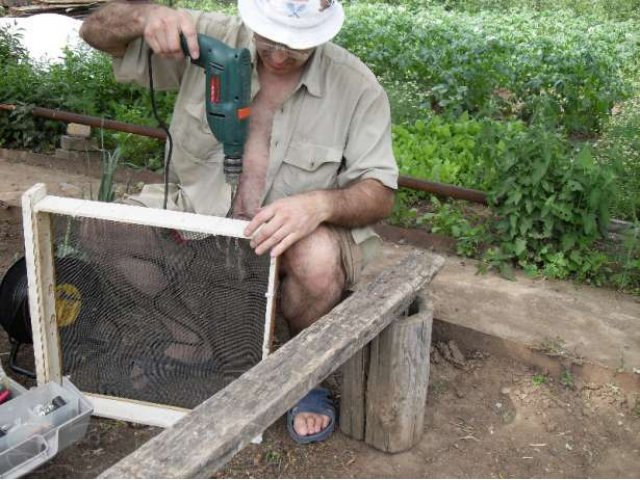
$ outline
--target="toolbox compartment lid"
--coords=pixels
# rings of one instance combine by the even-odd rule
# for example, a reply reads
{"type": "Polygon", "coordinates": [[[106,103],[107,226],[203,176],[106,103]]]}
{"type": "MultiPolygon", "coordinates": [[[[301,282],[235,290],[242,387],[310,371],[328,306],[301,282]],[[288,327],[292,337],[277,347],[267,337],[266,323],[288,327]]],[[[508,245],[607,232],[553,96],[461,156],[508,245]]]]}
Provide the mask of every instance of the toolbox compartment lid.
{"type": "Polygon", "coordinates": [[[89,402],[67,378],[63,379],[62,385],[52,382],[27,390],[15,381],[5,376],[4,384],[11,390],[12,398],[0,407],[0,478],[18,478],[28,473],[53,457],[60,451],[81,439],[86,433],[93,407],[89,402]],[[42,408],[56,403],[56,408],[49,412],[42,408]]]}

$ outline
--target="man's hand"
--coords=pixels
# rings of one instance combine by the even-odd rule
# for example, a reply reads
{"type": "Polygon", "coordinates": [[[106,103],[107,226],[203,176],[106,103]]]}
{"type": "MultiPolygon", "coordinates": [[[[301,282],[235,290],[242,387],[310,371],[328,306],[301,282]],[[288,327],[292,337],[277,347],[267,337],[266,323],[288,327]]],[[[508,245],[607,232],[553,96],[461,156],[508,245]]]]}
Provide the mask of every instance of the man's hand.
{"type": "Polygon", "coordinates": [[[374,179],[364,179],[345,188],[313,191],[277,200],[269,205],[261,208],[246,228],[244,234],[251,239],[251,245],[259,256],[270,250],[272,256],[279,256],[294,243],[312,233],[322,223],[328,223],[342,227],[351,228],[370,225],[388,216],[393,209],[394,195],[393,191],[374,179]]]}
{"type": "Polygon", "coordinates": [[[199,57],[199,51],[197,37],[197,33],[193,21],[188,13],[156,4],[155,8],[149,9],[143,20],[144,24],[143,29],[143,35],[145,40],[153,51],[157,54],[179,59],[183,56],[179,37],[181,33],[185,36],[191,58],[196,59],[199,57]]]}
{"type": "Polygon", "coordinates": [[[267,206],[261,208],[246,228],[244,234],[251,239],[251,247],[255,249],[256,254],[260,255],[269,251],[273,257],[280,255],[294,243],[312,233],[322,223],[328,219],[325,196],[323,191],[316,191],[277,200],[267,206]]]}

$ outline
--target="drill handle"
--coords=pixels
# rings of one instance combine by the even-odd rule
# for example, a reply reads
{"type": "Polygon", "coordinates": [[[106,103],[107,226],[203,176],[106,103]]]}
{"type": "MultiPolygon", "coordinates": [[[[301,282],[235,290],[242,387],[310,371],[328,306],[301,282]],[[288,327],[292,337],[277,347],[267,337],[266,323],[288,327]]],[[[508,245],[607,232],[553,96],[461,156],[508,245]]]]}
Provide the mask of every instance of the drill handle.
{"type": "Polygon", "coordinates": [[[202,53],[203,42],[200,37],[204,35],[198,33],[198,43],[200,51],[200,55],[199,58],[194,60],[191,56],[186,38],[183,33],[180,33],[180,45],[183,52],[185,56],[190,58],[192,63],[204,68],[204,62],[201,60],[203,56],[202,53]]]}

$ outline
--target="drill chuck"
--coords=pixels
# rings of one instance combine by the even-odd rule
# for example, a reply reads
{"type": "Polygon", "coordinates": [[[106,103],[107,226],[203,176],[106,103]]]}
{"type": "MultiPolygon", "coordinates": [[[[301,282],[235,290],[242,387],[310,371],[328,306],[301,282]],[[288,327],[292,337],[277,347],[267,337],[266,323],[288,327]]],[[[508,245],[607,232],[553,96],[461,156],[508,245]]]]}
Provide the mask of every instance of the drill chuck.
{"type": "Polygon", "coordinates": [[[223,166],[225,177],[227,183],[232,186],[238,186],[239,178],[242,173],[242,157],[225,156],[223,166]]]}

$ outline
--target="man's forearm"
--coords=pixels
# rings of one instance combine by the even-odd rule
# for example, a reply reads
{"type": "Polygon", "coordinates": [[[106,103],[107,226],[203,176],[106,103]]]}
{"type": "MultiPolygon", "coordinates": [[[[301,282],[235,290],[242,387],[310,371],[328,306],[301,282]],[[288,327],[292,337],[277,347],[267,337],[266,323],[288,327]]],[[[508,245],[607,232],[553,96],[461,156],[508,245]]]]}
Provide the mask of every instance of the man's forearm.
{"type": "Polygon", "coordinates": [[[378,181],[373,179],[366,179],[342,189],[325,190],[308,193],[316,198],[322,211],[324,222],[347,228],[360,227],[373,224],[385,218],[391,214],[394,203],[394,191],[378,181]]]}
{"type": "Polygon", "coordinates": [[[118,57],[122,57],[126,50],[127,45],[133,40],[144,34],[145,19],[150,11],[159,8],[167,8],[149,2],[133,3],[115,1],[109,3],[85,19],[80,30],[80,35],[88,44],[97,49],[118,57]]]}

